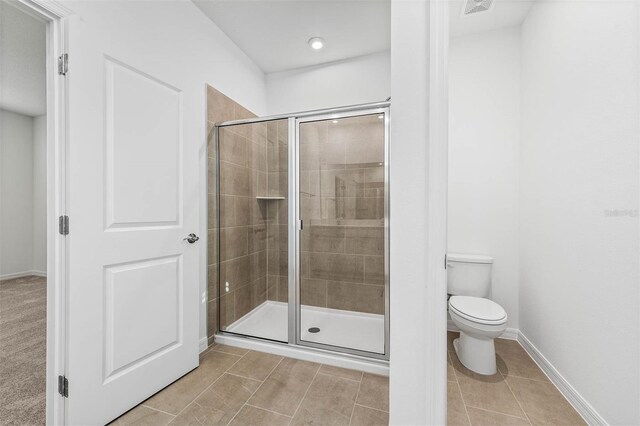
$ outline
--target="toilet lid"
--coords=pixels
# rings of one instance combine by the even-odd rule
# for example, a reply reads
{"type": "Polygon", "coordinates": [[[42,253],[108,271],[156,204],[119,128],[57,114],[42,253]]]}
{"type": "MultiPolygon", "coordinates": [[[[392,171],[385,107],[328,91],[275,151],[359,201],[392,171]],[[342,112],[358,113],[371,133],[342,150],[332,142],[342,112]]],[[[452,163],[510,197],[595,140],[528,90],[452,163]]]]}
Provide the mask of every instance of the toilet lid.
{"type": "Polygon", "coordinates": [[[449,307],[459,315],[471,321],[488,324],[505,323],[507,316],[505,310],[498,304],[490,300],[485,298],[466,296],[452,296],[449,300],[449,307]]]}

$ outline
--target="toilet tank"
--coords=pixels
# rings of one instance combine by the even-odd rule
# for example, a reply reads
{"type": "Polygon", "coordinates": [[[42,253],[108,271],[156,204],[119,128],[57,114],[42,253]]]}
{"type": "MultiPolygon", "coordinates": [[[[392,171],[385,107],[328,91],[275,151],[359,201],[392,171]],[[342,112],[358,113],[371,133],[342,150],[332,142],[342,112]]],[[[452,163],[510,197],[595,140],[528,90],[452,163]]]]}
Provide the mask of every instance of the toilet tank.
{"type": "Polygon", "coordinates": [[[493,260],[490,256],[453,253],[447,254],[447,280],[448,293],[452,295],[457,295],[481,297],[488,297],[490,292],[491,284],[491,271],[493,260]]]}

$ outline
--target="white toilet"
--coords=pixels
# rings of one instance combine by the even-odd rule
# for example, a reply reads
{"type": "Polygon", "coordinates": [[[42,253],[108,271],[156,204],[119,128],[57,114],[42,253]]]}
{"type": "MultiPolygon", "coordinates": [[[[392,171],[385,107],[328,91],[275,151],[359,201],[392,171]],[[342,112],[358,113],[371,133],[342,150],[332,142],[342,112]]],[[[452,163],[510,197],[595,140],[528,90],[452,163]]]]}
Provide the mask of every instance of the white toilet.
{"type": "Polygon", "coordinates": [[[460,337],[453,342],[456,354],[463,365],[474,372],[485,375],[492,375],[497,373],[494,340],[504,332],[507,326],[507,315],[504,309],[498,304],[486,298],[489,294],[491,283],[491,269],[493,261],[491,257],[478,255],[456,254],[452,253],[447,255],[448,292],[451,296],[448,303],[449,312],[452,320],[460,330],[460,337]]]}

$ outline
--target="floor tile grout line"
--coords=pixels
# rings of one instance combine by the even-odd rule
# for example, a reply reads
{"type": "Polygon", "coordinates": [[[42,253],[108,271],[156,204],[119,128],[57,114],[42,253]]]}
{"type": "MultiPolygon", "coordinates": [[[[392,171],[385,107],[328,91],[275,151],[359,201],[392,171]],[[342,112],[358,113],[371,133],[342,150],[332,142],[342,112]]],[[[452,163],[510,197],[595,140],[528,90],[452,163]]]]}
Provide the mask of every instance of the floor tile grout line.
{"type": "Polygon", "coordinates": [[[223,350],[215,349],[217,348],[212,348],[210,351],[227,354],[229,355],[233,355],[243,357],[250,351],[248,351],[244,354],[241,355],[237,353],[227,352],[223,350]]]}
{"type": "Polygon", "coordinates": [[[528,419],[510,414],[508,414],[480,407],[477,407],[470,405],[469,408],[473,408],[475,410],[479,410],[484,411],[490,413],[496,414],[522,420],[527,420],[528,422],[528,419]]]}
{"type": "MultiPolygon", "coordinates": [[[[545,385],[552,386],[560,395],[563,400],[568,403],[571,408],[584,420],[584,419],[573,404],[573,403],[569,401],[562,391],[560,390],[556,384],[550,381],[546,380],[547,381],[533,379],[519,376],[510,376],[513,378],[520,380],[525,380],[534,382],[545,385]]],[[[517,398],[515,399],[520,401],[517,398]]],[[[506,375],[505,378],[506,380],[506,375]]]]}
{"type": "Polygon", "coordinates": [[[451,362],[455,378],[456,378],[456,385],[463,404],[464,409],[466,414],[469,425],[471,425],[471,422],[469,413],[467,408],[467,404],[465,400],[464,396],[462,392],[462,387],[460,386],[460,382],[458,378],[458,374],[456,370],[453,366],[453,358],[450,352],[451,351],[448,351],[448,355],[451,362]]]}
{"type": "Polygon", "coordinates": [[[345,377],[333,374],[327,373],[325,373],[320,371],[317,373],[326,376],[335,377],[346,380],[356,382],[360,382],[362,377],[358,380],[345,377]]]}
{"type": "MultiPolygon", "coordinates": [[[[142,406],[149,409],[165,414],[169,415],[175,418],[177,416],[174,414],[172,414],[163,410],[158,409],[154,407],[149,406],[143,403],[142,403],[138,405],[138,406],[142,406]]],[[[136,407],[134,407],[134,409],[137,407],[136,405],[136,407]]]]}
{"type": "Polygon", "coordinates": [[[312,380],[310,382],[304,394],[294,412],[289,423],[290,425],[305,399],[307,395],[309,390],[315,381],[317,377],[322,366],[322,364],[320,364],[317,369],[312,380]]]}
{"type": "Polygon", "coordinates": [[[199,359],[205,356],[205,355],[213,350],[213,345],[209,345],[205,350],[199,353],[199,359]]]}
{"type": "Polygon", "coordinates": [[[501,372],[503,371],[500,371],[504,378],[510,377],[518,379],[535,381],[541,383],[554,384],[548,380],[549,379],[545,380],[536,379],[528,377],[520,376],[512,374],[507,374],[501,372]]]}
{"type": "MultiPolygon", "coordinates": [[[[528,418],[526,417],[526,413],[522,412],[525,414],[525,417],[521,417],[516,415],[489,409],[485,408],[469,403],[468,403],[464,405],[468,408],[477,409],[481,410],[511,417],[517,418],[528,421],[528,418]]],[[[516,402],[518,402],[519,404],[519,402],[516,398],[516,402]]]]}
{"type": "Polygon", "coordinates": [[[227,371],[226,370],[225,374],[244,379],[259,382],[260,382],[261,385],[263,382],[263,380],[261,380],[249,377],[244,376],[240,374],[234,373],[227,371]]]}
{"type": "MultiPolygon", "coordinates": [[[[229,422],[231,422],[236,418],[238,413],[246,406],[248,406],[268,412],[290,418],[290,423],[299,410],[309,391],[319,374],[326,376],[330,376],[349,381],[357,381],[357,380],[323,372],[321,371],[324,364],[320,364],[292,417],[284,414],[251,404],[248,402],[264,383],[273,373],[282,362],[288,358],[284,357],[274,366],[265,379],[261,381],[254,378],[246,377],[228,372],[249,353],[254,351],[248,351],[241,355],[215,350],[212,345],[201,353],[201,357],[210,352],[214,352],[239,357],[236,361],[226,369],[223,373],[192,400],[176,415],[170,413],[141,403],[141,405],[156,412],[162,413],[172,417],[171,422],[173,422],[177,416],[181,414],[189,407],[194,405],[200,405],[195,401],[199,397],[216,383],[224,374],[228,374],[250,380],[261,382],[257,389],[251,395],[229,422]]],[[[454,367],[453,371],[456,382],[450,381],[449,384],[456,383],[469,421],[470,422],[468,407],[486,412],[505,416],[525,420],[531,425],[532,423],[528,415],[523,408],[521,401],[517,398],[513,390],[507,381],[507,377],[522,380],[528,380],[539,383],[546,383],[553,384],[546,381],[534,379],[526,377],[507,375],[498,369],[498,372],[521,409],[524,417],[492,410],[467,404],[464,399],[458,377],[459,373],[454,367]]],[[[349,422],[351,425],[356,406],[371,409],[380,412],[387,413],[389,412],[357,403],[357,399],[361,389],[361,385],[364,373],[360,371],[360,379],[356,396],[356,401],[353,406],[349,422]]],[[[447,351],[449,358],[453,365],[451,351],[447,351]]]]}
{"type": "MultiPolygon", "coordinates": [[[[551,385],[555,387],[559,391],[560,391],[553,381],[552,382],[550,378],[547,374],[540,366],[536,360],[535,361],[523,346],[521,342],[517,340],[513,340],[518,347],[523,351],[525,357],[534,363],[537,369],[544,375],[545,379],[539,379],[528,377],[511,374],[504,373],[498,369],[509,389],[520,406],[530,424],[532,423],[528,415],[523,408],[521,402],[516,396],[507,380],[508,377],[520,380],[526,380],[547,385],[551,385]]],[[[567,399],[561,391],[560,393],[563,399],[571,405],[574,410],[576,409],[567,399]]],[[[506,365],[506,360],[504,359],[506,365]]]]}
{"type": "MultiPolygon", "coordinates": [[[[464,397],[462,397],[465,406],[465,411],[467,406],[471,408],[478,409],[495,413],[523,419],[526,419],[531,425],[532,423],[524,409],[521,403],[516,396],[506,379],[506,376],[497,368],[497,374],[500,374],[504,382],[517,403],[522,412],[525,416],[524,418],[516,416],[509,414],[499,412],[479,407],[475,407],[464,402],[464,397]]],[[[516,376],[512,376],[522,379],[529,380],[533,380],[544,383],[548,383],[545,381],[543,381],[516,376]]],[[[453,370],[459,385],[459,380],[457,378],[457,373],[455,369],[453,370]]],[[[452,358],[451,351],[448,351],[450,357],[452,358]]],[[[461,387],[459,386],[460,390],[462,396],[461,387]]],[[[467,414],[468,416],[468,409],[467,414]]]]}
{"type": "MultiPolygon", "coordinates": [[[[524,355],[530,360],[532,361],[539,371],[541,371],[545,378],[544,380],[521,376],[515,375],[510,375],[508,376],[501,372],[506,381],[507,377],[511,377],[516,379],[533,381],[539,383],[551,385],[560,393],[562,397],[573,409],[581,418],[582,416],[569,400],[566,397],[562,391],[558,387],[551,379],[547,373],[543,370],[538,362],[532,358],[528,351],[523,347],[521,342],[517,340],[513,341],[524,351],[524,355]]],[[[515,399],[519,402],[517,398],[515,399]]]]}
{"type": "Polygon", "coordinates": [[[375,408],[366,406],[361,404],[356,403],[353,405],[376,411],[388,414],[390,413],[387,411],[375,408]]]}
{"type": "Polygon", "coordinates": [[[223,377],[226,372],[243,359],[246,354],[245,354],[241,356],[217,378],[204,389],[199,393],[181,410],[176,414],[174,420],[195,402],[199,397],[216,383],[223,377]]]}
{"type": "Polygon", "coordinates": [[[355,410],[355,406],[359,404],[357,404],[359,394],[360,394],[361,385],[363,380],[364,373],[362,372],[361,371],[360,380],[360,381],[358,385],[358,389],[356,393],[356,396],[354,401],[354,405],[352,408],[352,412],[349,421],[349,425],[351,425],[353,418],[353,417],[355,410]]]}
{"type": "Polygon", "coordinates": [[[468,410],[468,406],[463,395],[462,390],[459,384],[460,383],[456,383],[456,386],[462,401],[463,405],[467,418],[469,425],[471,425],[471,421],[470,416],[468,410]]]}
{"type": "Polygon", "coordinates": [[[170,423],[173,423],[174,420],[185,411],[190,407],[195,404],[198,405],[195,401],[201,394],[198,394],[195,398],[188,403],[183,409],[178,412],[178,414],[174,415],[174,417],[170,423]]]}
{"type": "MultiPolygon", "coordinates": [[[[228,425],[232,423],[233,421],[242,410],[248,403],[251,398],[253,397],[272,374],[283,361],[287,357],[282,357],[279,361],[272,369],[262,382],[256,389],[247,399],[245,402],[235,414],[227,424],[228,425]]],[[[248,353],[251,351],[247,352],[248,353]]],[[[256,407],[259,408],[261,407],[256,407]]]]}
{"type": "Polygon", "coordinates": [[[368,408],[374,409],[379,411],[383,411],[385,410],[381,410],[377,408],[373,407],[360,403],[361,404],[356,404],[363,407],[368,408]]]}
{"type": "MultiPolygon", "coordinates": [[[[447,354],[448,360],[451,366],[451,368],[454,374],[455,383],[459,384],[459,381],[455,372],[455,369],[453,365],[453,360],[450,351],[447,351],[447,354]]],[[[447,368],[449,368],[449,364],[448,363],[447,368]]]]}
{"type": "Polygon", "coordinates": [[[506,378],[499,370],[498,372],[501,376],[502,377],[504,382],[516,401],[519,407],[522,411],[524,413],[526,420],[530,423],[528,424],[532,425],[532,423],[528,415],[524,409],[521,403],[511,388],[511,387],[506,379],[506,378]]]}
{"type": "Polygon", "coordinates": [[[247,402],[243,405],[265,411],[282,416],[292,419],[292,416],[286,415],[282,413],[276,411],[270,410],[266,408],[257,406],[247,402]]]}

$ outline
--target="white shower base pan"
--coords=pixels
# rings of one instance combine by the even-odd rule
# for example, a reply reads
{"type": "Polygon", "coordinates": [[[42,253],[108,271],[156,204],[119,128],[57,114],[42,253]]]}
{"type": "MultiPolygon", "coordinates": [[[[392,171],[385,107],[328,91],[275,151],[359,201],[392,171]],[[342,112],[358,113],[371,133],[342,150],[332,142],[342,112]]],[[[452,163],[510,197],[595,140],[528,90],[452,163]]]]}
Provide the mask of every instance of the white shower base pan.
{"type": "MultiPolygon", "coordinates": [[[[380,315],[324,308],[301,305],[301,341],[318,343],[382,354],[384,350],[384,316],[380,315]],[[307,330],[312,327],[317,327],[321,330],[317,333],[311,333],[307,330]]],[[[288,304],[282,302],[266,301],[226,328],[226,331],[239,334],[284,342],[288,342],[288,304]]]]}

